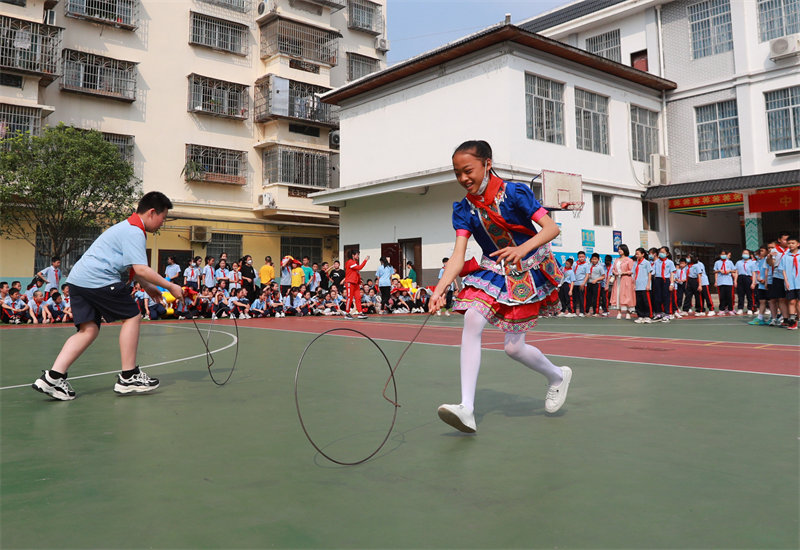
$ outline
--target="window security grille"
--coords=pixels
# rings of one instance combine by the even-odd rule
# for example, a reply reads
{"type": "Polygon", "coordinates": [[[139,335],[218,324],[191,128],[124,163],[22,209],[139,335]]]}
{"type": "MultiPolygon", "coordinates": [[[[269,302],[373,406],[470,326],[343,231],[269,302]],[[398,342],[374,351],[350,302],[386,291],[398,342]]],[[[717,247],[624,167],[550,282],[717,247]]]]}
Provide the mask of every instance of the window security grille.
{"type": "Polygon", "coordinates": [[[0,140],[19,134],[28,132],[31,135],[39,135],[41,132],[41,126],[42,116],[41,109],[8,104],[0,103],[0,140]]]}
{"type": "Polygon", "coordinates": [[[280,54],[333,66],[337,65],[338,39],[338,34],[331,31],[278,18],[262,26],[260,40],[261,58],[267,58],[280,54]]]}
{"type": "Polygon", "coordinates": [[[586,51],[617,62],[621,62],[620,29],[615,30],[599,35],[592,37],[586,38],[586,51]]]}
{"type": "Polygon", "coordinates": [[[50,76],[50,81],[58,75],[62,29],[0,15],[0,68],[46,76],[50,76]]]}
{"type": "Polygon", "coordinates": [[[189,86],[187,111],[242,120],[247,118],[249,110],[249,103],[248,86],[202,76],[192,73],[189,77],[189,86]]]}
{"type": "Polygon", "coordinates": [[[729,51],[733,48],[732,31],[729,0],[706,0],[687,7],[692,43],[692,54],[694,59],[729,51]]]}
{"type": "Polygon", "coordinates": [[[203,2],[219,6],[230,9],[237,12],[246,13],[250,12],[252,8],[250,0],[200,0],[203,2]]]}
{"type": "Polygon", "coordinates": [[[205,254],[218,259],[222,253],[226,253],[230,262],[237,261],[242,255],[242,234],[212,233],[211,240],[207,245],[205,254]]]}
{"type": "Polygon", "coordinates": [[[757,8],[758,12],[760,41],[766,41],[783,36],[800,32],[800,0],[758,0],[757,8]]]}
{"type": "Polygon", "coordinates": [[[608,154],[608,98],[597,94],[576,88],[575,95],[576,141],[579,149],[608,154]]]}
{"type": "Polygon", "coordinates": [[[611,212],[612,198],[611,196],[592,193],[593,203],[594,225],[601,226],[611,226],[611,212]]]}
{"type": "Polygon", "coordinates": [[[526,74],[526,115],[527,137],[531,139],[564,145],[564,108],[563,97],[564,85],[535,75],[526,74]]]}
{"type": "Polygon", "coordinates": [[[322,261],[322,239],[311,237],[281,237],[281,258],[288,255],[300,259],[308,255],[311,263],[322,261]]]}
{"type": "Polygon", "coordinates": [[[765,94],[766,109],[769,133],[770,151],[780,151],[800,148],[800,86],[771,91],[765,94]]]}
{"type": "Polygon", "coordinates": [[[292,118],[324,125],[338,126],[338,107],[323,103],[319,96],[329,89],[271,75],[256,81],[254,112],[255,121],[265,122],[278,117],[292,118]]]}
{"type": "Polygon", "coordinates": [[[129,163],[133,163],[134,157],[134,137],[135,136],[103,132],[103,137],[106,141],[116,146],[122,158],[129,163]]]}
{"type": "Polygon", "coordinates": [[[658,153],[658,113],[632,105],[630,106],[631,126],[632,158],[637,161],[650,163],[650,154],[658,153]]]}
{"type": "Polygon", "coordinates": [[[383,34],[384,30],[384,23],[381,5],[365,0],[348,0],[348,28],[363,31],[371,34],[378,35],[383,34]]]}
{"type": "Polygon", "coordinates": [[[248,52],[248,26],[197,13],[191,12],[191,30],[190,43],[236,54],[246,56],[248,52]]]}
{"type": "Polygon", "coordinates": [[[67,0],[65,6],[65,12],[67,16],[89,20],[131,30],[137,28],[138,10],[138,0],[67,0]]]}
{"type": "Polygon", "coordinates": [[[136,80],[137,76],[136,63],[96,55],[72,50],[64,50],[64,75],[61,82],[62,90],[81,92],[126,101],[136,101],[136,80]]]}
{"type": "Polygon", "coordinates": [[[358,54],[349,53],[347,54],[348,62],[348,81],[352,81],[377,71],[380,69],[379,60],[358,54]]]}
{"type": "Polygon", "coordinates": [[[247,152],[192,144],[186,144],[186,164],[184,168],[184,173],[186,181],[198,181],[218,183],[226,183],[242,185],[246,184],[247,152]]]}
{"type": "Polygon", "coordinates": [[[704,161],[722,158],[740,157],[740,147],[737,106],[735,100],[728,101],[697,107],[696,112],[698,144],[698,156],[700,161],[704,161]]]}
{"type": "Polygon", "coordinates": [[[263,177],[265,185],[276,183],[285,183],[320,188],[329,188],[330,173],[329,169],[330,155],[326,153],[293,147],[277,146],[264,151],[263,156],[264,173],[263,177]]]}

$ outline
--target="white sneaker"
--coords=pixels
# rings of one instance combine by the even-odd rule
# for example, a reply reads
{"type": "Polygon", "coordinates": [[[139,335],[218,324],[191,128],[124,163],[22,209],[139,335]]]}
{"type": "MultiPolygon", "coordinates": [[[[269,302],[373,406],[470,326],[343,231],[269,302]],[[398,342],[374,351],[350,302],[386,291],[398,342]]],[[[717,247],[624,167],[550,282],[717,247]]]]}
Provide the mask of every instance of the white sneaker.
{"type": "Polygon", "coordinates": [[[578,317],[583,317],[585,316],[584,313],[580,313],[579,312],[578,317]]]}
{"type": "Polygon", "coordinates": [[[436,314],[437,316],[441,316],[442,313],[441,312],[442,310],[441,309],[437,311],[436,314]]]}
{"type": "Polygon", "coordinates": [[[449,310],[445,310],[445,315],[447,316],[451,316],[451,314],[449,310]]]}
{"type": "Polygon", "coordinates": [[[748,310],[747,313],[748,316],[751,316],[755,314],[755,312],[751,310],[748,310]]]}
{"type": "Polygon", "coordinates": [[[545,400],[545,410],[549,413],[555,413],[561,408],[566,400],[569,386],[572,376],[572,370],[568,367],[561,367],[563,372],[563,381],[557,386],[548,386],[548,388],[545,400]]]}
{"type": "Polygon", "coordinates": [[[703,312],[700,312],[696,313],[696,316],[701,317],[707,315],[703,312]]]}
{"type": "Polygon", "coordinates": [[[707,315],[708,317],[712,317],[716,315],[715,311],[711,310],[712,311],[709,311],[707,315]]]}
{"type": "Polygon", "coordinates": [[[622,319],[622,314],[620,313],[618,313],[616,317],[617,320],[622,319]]]}
{"type": "Polygon", "coordinates": [[[438,409],[438,415],[442,421],[462,432],[467,433],[476,433],[476,425],[473,413],[468,411],[463,405],[443,404],[438,409]]]}
{"type": "Polygon", "coordinates": [[[630,320],[631,318],[631,317],[630,313],[627,313],[625,317],[626,320],[630,320]]]}
{"type": "Polygon", "coordinates": [[[743,315],[743,313],[744,313],[742,309],[740,309],[735,312],[736,315],[743,315]]]}
{"type": "Polygon", "coordinates": [[[634,323],[639,324],[645,323],[644,322],[644,318],[641,318],[641,317],[634,320],[634,323]]]}
{"type": "Polygon", "coordinates": [[[217,318],[216,314],[212,314],[212,315],[211,319],[213,320],[217,320],[217,318]]]}

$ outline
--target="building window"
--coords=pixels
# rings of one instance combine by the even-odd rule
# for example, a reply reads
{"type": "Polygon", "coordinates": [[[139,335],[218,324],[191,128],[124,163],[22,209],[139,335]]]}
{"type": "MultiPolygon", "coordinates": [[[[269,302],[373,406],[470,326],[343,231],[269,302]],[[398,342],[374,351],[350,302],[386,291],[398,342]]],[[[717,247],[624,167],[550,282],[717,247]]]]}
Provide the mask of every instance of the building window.
{"type": "Polygon", "coordinates": [[[564,105],[563,100],[564,84],[542,78],[535,75],[525,74],[526,94],[526,114],[527,138],[536,140],[559,144],[564,144],[564,105]]]}
{"type": "Polygon", "coordinates": [[[702,106],[695,108],[696,115],[699,160],[704,161],[722,158],[740,157],[740,146],[736,100],[730,100],[723,102],[702,106]]]}
{"type": "Polygon", "coordinates": [[[331,31],[278,18],[260,27],[260,53],[262,60],[277,55],[285,55],[313,62],[322,63],[332,66],[336,66],[339,40],[338,34],[331,31]]]}
{"type": "Polygon", "coordinates": [[[800,32],[800,0],[758,0],[759,37],[761,42],[784,36],[800,32]]]}
{"type": "Polygon", "coordinates": [[[652,111],[631,105],[631,126],[632,158],[637,161],[644,162],[650,162],[650,155],[658,153],[658,112],[652,111]]]}
{"type": "Polygon", "coordinates": [[[22,76],[13,74],[5,73],[0,73],[0,85],[5,86],[19,88],[23,88],[23,80],[22,76]]]}
{"type": "Polygon", "coordinates": [[[599,35],[592,37],[586,38],[586,51],[617,62],[621,62],[620,29],[615,30],[599,35]]]}
{"type": "Polygon", "coordinates": [[[765,93],[766,108],[770,143],[770,151],[780,151],[800,148],[800,86],[796,86],[765,93]]]}
{"type": "Polygon", "coordinates": [[[373,58],[353,53],[347,53],[348,65],[348,81],[352,81],[377,71],[380,69],[380,63],[378,59],[373,58]]]}
{"type": "Polygon", "coordinates": [[[659,209],[657,203],[646,201],[642,201],[643,225],[644,230],[659,231],[659,209]]]}
{"type": "Polygon", "coordinates": [[[60,85],[62,90],[81,92],[104,97],[126,101],[134,101],[136,97],[136,80],[137,76],[136,63],[65,49],[63,54],[64,60],[64,75],[60,85]]]}
{"type": "Polygon", "coordinates": [[[246,85],[219,80],[194,74],[189,75],[189,89],[187,110],[191,112],[242,120],[248,117],[249,103],[249,98],[246,85]]]}
{"type": "Polygon", "coordinates": [[[186,163],[184,167],[184,176],[187,181],[199,181],[217,183],[226,183],[243,185],[246,183],[247,155],[245,151],[234,150],[191,144],[186,144],[186,163]]]}
{"type": "Polygon", "coordinates": [[[593,193],[593,203],[594,225],[599,226],[611,226],[612,219],[611,214],[612,196],[593,193]]]}
{"type": "Polygon", "coordinates": [[[363,31],[371,34],[378,35],[383,34],[384,30],[383,16],[381,10],[381,5],[365,0],[348,0],[348,28],[363,31]]]}
{"type": "MultiPolygon", "coordinates": [[[[65,282],[70,270],[102,232],[102,228],[83,228],[77,237],[70,239],[65,243],[65,247],[73,249],[61,256],[62,265],[61,282],[65,282]]],[[[40,254],[41,250],[52,251],[52,239],[47,235],[38,226],[36,234],[36,247],[34,263],[34,273],[37,273],[51,265],[52,253],[40,254]]]]}
{"type": "Polygon", "coordinates": [[[31,135],[39,135],[41,131],[41,109],[8,104],[0,103],[0,140],[19,134],[29,133],[31,135]]]}
{"type": "Polygon", "coordinates": [[[285,117],[334,126],[338,125],[338,107],[321,102],[320,95],[330,89],[287,79],[273,75],[267,75],[256,82],[254,117],[257,122],[264,122],[272,120],[277,117],[285,117]]]}
{"type": "Polygon", "coordinates": [[[191,32],[190,43],[236,54],[246,56],[248,52],[248,26],[197,13],[191,12],[191,32]]]}
{"type": "Polygon", "coordinates": [[[687,9],[691,35],[693,59],[696,59],[732,50],[733,46],[730,7],[729,0],[705,0],[688,6],[687,9]]]}
{"type": "Polygon", "coordinates": [[[59,62],[58,56],[60,52],[62,28],[49,26],[4,16],[0,16],[0,68],[54,77],[58,74],[59,62]]]}
{"type": "Polygon", "coordinates": [[[322,259],[322,239],[311,237],[296,237],[290,236],[288,237],[281,237],[281,258],[290,255],[297,259],[301,259],[307,255],[312,263],[316,262],[319,263],[322,259]]]}
{"type": "Polygon", "coordinates": [[[249,0],[200,0],[203,2],[219,6],[243,13],[248,13],[251,9],[251,4],[249,0]]]}
{"type": "Polygon", "coordinates": [[[27,6],[26,5],[26,0],[0,0],[0,2],[18,6],[23,7],[27,6]]]}
{"type": "Polygon", "coordinates": [[[138,0],[67,0],[65,7],[66,16],[90,20],[94,22],[111,25],[132,30],[136,28],[138,0]]]}
{"type": "Polygon", "coordinates": [[[229,260],[228,266],[230,267],[231,263],[239,260],[242,256],[242,234],[215,233],[211,233],[211,241],[207,244],[206,251],[206,255],[211,256],[218,260],[222,253],[226,253],[229,260]]]}
{"type": "Polygon", "coordinates": [[[263,185],[279,183],[308,186],[318,188],[329,188],[330,176],[330,154],[299,148],[278,146],[263,151],[263,185]]]}
{"type": "Polygon", "coordinates": [[[127,162],[132,164],[134,159],[134,136],[130,135],[127,135],[103,132],[102,135],[104,140],[116,146],[121,157],[127,162]]]}
{"type": "Polygon", "coordinates": [[[579,149],[608,154],[608,98],[597,94],[576,88],[575,95],[576,139],[579,149]]]}

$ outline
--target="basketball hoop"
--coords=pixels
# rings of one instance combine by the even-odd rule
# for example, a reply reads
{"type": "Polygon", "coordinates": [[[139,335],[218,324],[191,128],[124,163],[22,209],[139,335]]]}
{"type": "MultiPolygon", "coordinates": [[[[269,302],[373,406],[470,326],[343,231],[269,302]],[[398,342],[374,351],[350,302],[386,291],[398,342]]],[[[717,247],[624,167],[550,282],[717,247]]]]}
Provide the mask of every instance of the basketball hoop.
{"type": "Polygon", "coordinates": [[[575,202],[565,201],[560,204],[562,210],[567,210],[572,211],[573,216],[576,220],[580,215],[580,214],[583,209],[584,205],[584,201],[575,202]]]}
{"type": "Polygon", "coordinates": [[[574,218],[578,218],[584,206],[582,182],[582,178],[579,174],[575,174],[546,170],[542,170],[542,205],[549,210],[562,211],[567,210],[572,211],[574,218]]]}

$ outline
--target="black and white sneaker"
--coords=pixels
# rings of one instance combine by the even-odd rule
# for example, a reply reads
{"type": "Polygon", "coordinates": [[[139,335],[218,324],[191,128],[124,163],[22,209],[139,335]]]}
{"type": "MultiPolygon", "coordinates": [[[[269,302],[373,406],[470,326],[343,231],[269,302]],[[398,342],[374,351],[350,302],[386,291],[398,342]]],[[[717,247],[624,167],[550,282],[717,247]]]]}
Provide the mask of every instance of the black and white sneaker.
{"type": "Polygon", "coordinates": [[[55,379],[50,376],[48,371],[43,371],[43,375],[32,384],[32,388],[40,392],[48,395],[55,399],[67,401],[75,399],[76,395],[65,377],[60,379],[55,379]]]}
{"type": "Polygon", "coordinates": [[[114,387],[114,391],[119,394],[140,393],[148,392],[154,390],[159,387],[159,379],[149,377],[146,373],[139,371],[134,374],[129,378],[124,378],[121,373],[118,374],[117,381],[114,387]]]}

